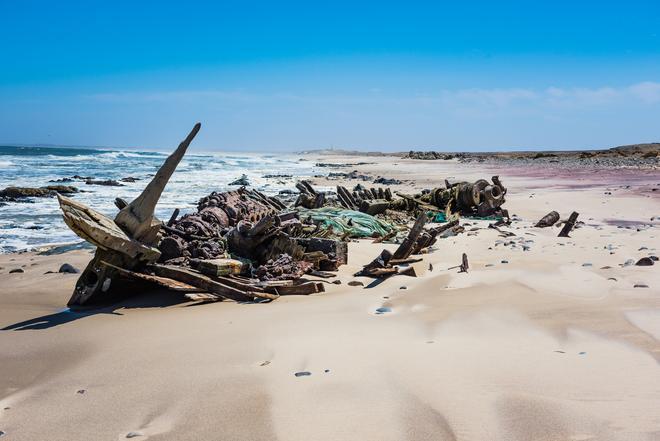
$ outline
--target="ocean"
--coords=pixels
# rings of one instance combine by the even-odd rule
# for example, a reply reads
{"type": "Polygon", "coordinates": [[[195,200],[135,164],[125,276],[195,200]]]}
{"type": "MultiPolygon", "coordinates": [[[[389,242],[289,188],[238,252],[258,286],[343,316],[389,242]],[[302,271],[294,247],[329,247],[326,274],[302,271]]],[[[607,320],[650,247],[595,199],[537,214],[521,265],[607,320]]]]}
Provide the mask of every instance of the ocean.
{"type": "MultiPolygon", "coordinates": [[[[48,147],[22,147],[0,146],[0,189],[10,186],[35,187],[60,184],[52,181],[77,175],[94,177],[99,180],[118,180],[128,177],[138,178],[134,183],[122,182],[122,187],[93,185],[86,185],[84,181],[65,182],[61,184],[74,186],[83,192],[74,194],[73,198],[111,217],[118,212],[113,201],[118,196],[130,201],[140,193],[163,162],[169,153],[148,151],[48,147]]],[[[314,163],[289,155],[230,153],[202,153],[189,151],[179,165],[164,191],[156,210],[156,216],[167,221],[175,208],[181,209],[182,214],[194,210],[199,199],[213,191],[223,191],[239,188],[227,184],[246,174],[252,187],[273,195],[284,189],[295,189],[296,178],[314,175],[314,163]],[[268,174],[290,175],[294,178],[265,178],[268,174]]],[[[25,202],[8,202],[0,207],[0,254],[35,249],[49,245],[78,243],[82,241],[64,224],[56,198],[31,198],[25,202]]]]}

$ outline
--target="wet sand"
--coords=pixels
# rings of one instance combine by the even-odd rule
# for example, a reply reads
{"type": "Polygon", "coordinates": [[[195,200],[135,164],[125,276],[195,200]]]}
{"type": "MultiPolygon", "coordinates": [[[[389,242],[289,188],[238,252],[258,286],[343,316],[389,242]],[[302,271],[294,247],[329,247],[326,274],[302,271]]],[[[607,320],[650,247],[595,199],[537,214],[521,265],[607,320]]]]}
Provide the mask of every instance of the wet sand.
{"type": "MultiPolygon", "coordinates": [[[[344,170],[414,181],[398,187],[406,191],[442,184],[445,178],[470,180],[499,174],[508,190],[506,208],[520,219],[510,227],[517,236],[504,239],[484,221],[469,221],[464,234],[440,240],[416,267],[418,278],[396,276],[379,283],[351,275],[386,247],[366,240],[349,244],[349,264],[340,269],[341,285],[328,284],[326,294],[281,298],[269,304],[220,303],[196,306],[175,294],[152,291],[105,309],[80,313],[63,310],[77,276],[70,274],[43,274],[66,262],[82,269],[92,254],[84,250],[49,257],[29,253],[0,256],[0,371],[0,429],[7,440],[64,440],[125,439],[131,431],[134,439],[319,440],[660,440],[660,262],[650,268],[623,264],[660,251],[660,196],[651,190],[660,183],[660,172],[568,174],[551,169],[504,169],[486,164],[330,156],[317,158],[323,162],[372,162],[344,170]],[[567,238],[557,238],[558,228],[538,229],[530,226],[553,208],[564,218],[575,209],[585,223],[567,238]],[[458,264],[464,251],[469,256],[470,272],[447,269],[458,264]],[[362,281],[365,286],[347,286],[352,279],[362,281]],[[9,270],[23,266],[25,272],[9,274],[9,270]]],[[[342,181],[317,178],[316,185],[333,186],[342,181]]]]}

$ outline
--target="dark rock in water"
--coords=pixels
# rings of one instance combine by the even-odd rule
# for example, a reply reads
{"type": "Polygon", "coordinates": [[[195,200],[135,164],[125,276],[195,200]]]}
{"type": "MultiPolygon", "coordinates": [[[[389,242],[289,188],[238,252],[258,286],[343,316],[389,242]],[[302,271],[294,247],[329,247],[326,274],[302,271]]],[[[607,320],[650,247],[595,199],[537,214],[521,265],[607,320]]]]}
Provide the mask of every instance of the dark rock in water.
{"type": "Polygon", "coordinates": [[[115,180],[107,179],[109,180],[99,180],[89,179],[85,181],[86,186],[87,185],[91,185],[110,186],[125,186],[119,182],[115,180]]]}
{"type": "Polygon", "coordinates": [[[640,259],[634,264],[637,266],[650,266],[654,265],[654,260],[650,257],[644,257],[640,259]]]}
{"type": "Polygon", "coordinates": [[[16,268],[9,271],[10,275],[12,273],[23,273],[25,272],[24,269],[20,268],[16,268]]]}
{"type": "Polygon", "coordinates": [[[19,200],[23,198],[36,197],[51,197],[55,196],[56,192],[67,194],[79,192],[76,187],[61,185],[54,185],[39,188],[23,187],[8,187],[0,191],[0,198],[10,201],[19,200]]]}
{"type": "Polygon", "coordinates": [[[293,176],[294,175],[284,174],[266,174],[268,175],[264,175],[263,177],[268,179],[279,178],[292,178],[293,176]]]}
{"type": "Polygon", "coordinates": [[[67,263],[65,263],[59,268],[58,272],[61,273],[67,273],[76,274],[80,272],[78,269],[71,265],[67,263]]]}
{"type": "Polygon", "coordinates": [[[293,374],[297,377],[308,376],[311,376],[311,372],[307,371],[300,371],[293,374]]]}
{"type": "Polygon", "coordinates": [[[72,175],[72,179],[84,181],[91,180],[93,180],[96,179],[92,176],[88,176],[86,177],[78,175],[74,175],[73,177],[72,175]]]}
{"type": "Polygon", "coordinates": [[[73,182],[74,180],[74,179],[66,177],[64,178],[56,179],[52,180],[49,180],[49,182],[60,183],[64,183],[73,182]]]}
{"type": "Polygon", "coordinates": [[[397,185],[402,183],[402,181],[398,180],[399,179],[380,177],[379,175],[373,182],[374,184],[391,185],[397,185]]]}
{"type": "Polygon", "coordinates": [[[122,182],[132,183],[135,182],[139,180],[138,178],[132,177],[128,176],[130,177],[125,177],[120,179],[121,183],[122,182]]]}
{"type": "Polygon", "coordinates": [[[76,193],[79,191],[76,187],[72,186],[60,185],[49,185],[51,186],[42,187],[50,191],[54,191],[59,193],[66,194],[76,193]]]}
{"type": "Polygon", "coordinates": [[[236,186],[248,186],[250,185],[247,175],[243,174],[241,177],[230,183],[227,185],[236,186]]]}

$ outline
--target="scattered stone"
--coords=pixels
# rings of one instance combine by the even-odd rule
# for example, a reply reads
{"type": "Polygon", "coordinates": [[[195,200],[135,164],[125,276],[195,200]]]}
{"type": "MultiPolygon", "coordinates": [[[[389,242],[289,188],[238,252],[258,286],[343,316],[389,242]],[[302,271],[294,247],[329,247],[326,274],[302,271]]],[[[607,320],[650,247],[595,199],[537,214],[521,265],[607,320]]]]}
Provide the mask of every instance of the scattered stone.
{"type": "Polygon", "coordinates": [[[634,288],[648,288],[650,287],[646,284],[640,283],[634,285],[634,288]]]}
{"type": "Polygon", "coordinates": [[[360,281],[351,281],[347,283],[349,284],[347,285],[352,286],[364,286],[364,283],[360,281]]]}
{"type": "Polygon", "coordinates": [[[374,184],[391,185],[398,185],[402,183],[400,180],[392,178],[387,178],[379,176],[373,182],[374,184]]]}
{"type": "Polygon", "coordinates": [[[336,280],[332,281],[332,283],[338,285],[342,284],[341,280],[336,280]]]}
{"type": "Polygon", "coordinates": [[[654,265],[654,261],[652,258],[648,257],[644,257],[640,259],[634,264],[637,266],[650,266],[654,265]]]}
{"type": "Polygon", "coordinates": [[[627,267],[627,266],[631,266],[635,264],[635,261],[632,259],[627,259],[623,264],[622,266],[627,267]]]}
{"type": "Polygon", "coordinates": [[[429,264],[429,268],[428,269],[429,271],[433,271],[433,265],[431,264],[429,264]]]}
{"type": "Polygon", "coordinates": [[[86,390],[84,389],[80,389],[79,391],[78,389],[76,393],[79,394],[85,394],[86,392],[86,390]]]}
{"type": "Polygon", "coordinates": [[[331,371],[329,369],[325,369],[324,371],[325,373],[329,373],[331,371]]]}
{"type": "Polygon", "coordinates": [[[616,283],[617,279],[613,277],[611,277],[606,280],[608,280],[615,281],[616,283]]]}
{"type": "Polygon", "coordinates": [[[307,371],[299,371],[294,374],[296,377],[311,376],[311,372],[307,371]]]}
{"type": "Polygon", "coordinates": [[[65,263],[59,268],[58,272],[61,273],[67,273],[76,274],[80,272],[78,269],[71,265],[67,263],[65,263]]]}
{"type": "Polygon", "coordinates": [[[133,183],[139,180],[139,179],[134,177],[128,176],[130,177],[125,177],[120,179],[121,182],[133,183]]]}
{"type": "Polygon", "coordinates": [[[12,273],[23,273],[25,272],[24,269],[20,268],[16,268],[9,271],[10,275],[12,273]]]}
{"type": "Polygon", "coordinates": [[[587,263],[583,263],[582,266],[585,267],[591,267],[593,266],[592,263],[586,262],[587,263]]]}
{"type": "Polygon", "coordinates": [[[266,366],[270,364],[270,361],[265,361],[261,363],[260,366],[266,366]]]}
{"type": "Polygon", "coordinates": [[[402,286],[401,285],[400,290],[406,290],[407,288],[407,286],[402,286]]]}
{"type": "Polygon", "coordinates": [[[130,431],[132,432],[127,433],[126,438],[129,438],[140,437],[144,435],[140,432],[134,431],[130,431]]]}
{"type": "Polygon", "coordinates": [[[379,315],[386,313],[388,313],[392,311],[391,308],[387,307],[379,307],[381,308],[377,308],[375,313],[379,315]]]}
{"type": "Polygon", "coordinates": [[[507,264],[510,262],[507,260],[501,260],[501,263],[503,264],[507,264]]]}

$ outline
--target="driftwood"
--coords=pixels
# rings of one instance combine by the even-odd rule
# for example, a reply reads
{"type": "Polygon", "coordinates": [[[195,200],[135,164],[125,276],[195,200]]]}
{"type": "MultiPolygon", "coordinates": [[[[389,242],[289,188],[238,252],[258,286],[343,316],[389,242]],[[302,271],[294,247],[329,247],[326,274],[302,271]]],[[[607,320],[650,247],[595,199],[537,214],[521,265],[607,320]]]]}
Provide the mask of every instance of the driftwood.
{"type": "Polygon", "coordinates": [[[543,228],[550,227],[557,223],[559,221],[560,217],[559,213],[555,211],[551,211],[538,221],[535,225],[535,227],[543,228]]]}
{"type": "Polygon", "coordinates": [[[580,214],[576,212],[572,212],[559,234],[558,237],[569,237],[569,234],[574,227],[576,222],[579,215],[580,214]]]}

